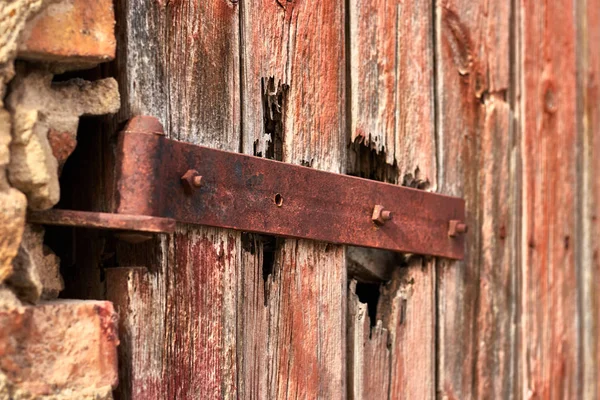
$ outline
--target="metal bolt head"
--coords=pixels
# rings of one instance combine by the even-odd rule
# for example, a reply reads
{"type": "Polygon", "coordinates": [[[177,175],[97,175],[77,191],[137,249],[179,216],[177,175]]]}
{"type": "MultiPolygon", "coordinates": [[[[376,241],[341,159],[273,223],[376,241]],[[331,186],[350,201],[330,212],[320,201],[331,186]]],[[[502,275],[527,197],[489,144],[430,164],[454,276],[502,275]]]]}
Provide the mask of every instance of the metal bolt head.
{"type": "Polygon", "coordinates": [[[372,216],[372,221],[376,223],[377,224],[381,225],[385,224],[385,222],[392,219],[392,214],[389,210],[385,210],[384,206],[382,205],[375,205],[374,208],[372,216]]]}
{"type": "Polygon", "coordinates": [[[188,194],[192,194],[194,190],[201,186],[202,182],[202,176],[196,170],[190,169],[181,177],[181,182],[183,186],[186,193],[188,194]]]}
{"type": "Polygon", "coordinates": [[[467,233],[468,229],[468,227],[466,224],[459,220],[450,220],[449,222],[449,226],[448,235],[451,237],[455,237],[461,234],[467,233]]]}

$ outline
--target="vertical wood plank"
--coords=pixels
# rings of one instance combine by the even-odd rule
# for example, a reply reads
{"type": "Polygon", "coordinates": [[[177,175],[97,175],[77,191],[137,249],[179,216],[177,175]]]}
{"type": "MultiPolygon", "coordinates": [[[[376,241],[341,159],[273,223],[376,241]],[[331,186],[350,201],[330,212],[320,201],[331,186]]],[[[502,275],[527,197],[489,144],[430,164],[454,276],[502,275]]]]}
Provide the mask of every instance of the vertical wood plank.
{"type": "Polygon", "coordinates": [[[465,197],[469,229],[465,260],[461,262],[440,261],[437,278],[437,341],[438,395],[444,398],[509,398],[515,396],[516,333],[514,328],[517,312],[516,263],[519,253],[515,249],[518,206],[514,140],[512,136],[509,98],[512,91],[510,76],[510,36],[511,2],[440,0],[436,2],[436,78],[438,153],[438,188],[441,193],[465,197]]]}
{"type": "Polygon", "coordinates": [[[580,337],[579,354],[581,369],[581,394],[583,398],[596,399],[600,398],[600,246],[600,227],[598,221],[600,214],[600,181],[597,176],[600,169],[600,98],[600,55],[596,48],[600,40],[600,2],[596,0],[577,1],[578,57],[579,78],[577,98],[579,102],[580,161],[581,165],[578,183],[581,187],[579,194],[580,222],[577,238],[578,262],[580,337]]]}
{"type": "MultiPolygon", "coordinates": [[[[396,268],[392,279],[383,289],[377,312],[382,316],[383,323],[390,331],[390,375],[389,399],[426,399],[435,397],[435,262],[418,259],[409,262],[406,268],[396,268]]],[[[365,399],[372,398],[368,393],[365,399]]]]}
{"type": "MultiPolygon", "coordinates": [[[[352,0],[348,2],[349,26],[350,131],[351,141],[378,152],[389,166],[394,167],[395,177],[383,171],[374,175],[417,188],[435,190],[437,182],[434,100],[433,47],[433,10],[431,1],[391,1],[384,4],[371,0],[352,0]]],[[[384,398],[433,398],[435,388],[435,261],[413,258],[405,269],[396,266],[392,279],[384,288],[377,307],[377,321],[371,326],[365,313],[365,305],[359,302],[351,289],[348,305],[349,309],[349,397],[355,399],[384,398]],[[385,374],[389,378],[385,380],[374,378],[372,374],[385,374]]],[[[360,171],[361,164],[350,162],[351,173],[363,176],[372,175],[371,171],[360,171]]]]}
{"type": "Polygon", "coordinates": [[[520,131],[523,162],[522,289],[522,344],[521,365],[524,370],[523,397],[536,398],[576,398],[581,395],[578,359],[578,287],[575,251],[576,247],[577,160],[576,35],[574,1],[557,1],[536,2],[519,1],[520,80],[523,84],[519,108],[522,119],[520,131]]]}
{"type": "MultiPolygon", "coordinates": [[[[133,247],[121,245],[117,250],[117,261],[121,267],[144,267],[148,270],[107,275],[108,294],[113,293],[121,315],[121,324],[126,327],[127,337],[120,349],[122,376],[132,375],[130,385],[118,386],[120,398],[237,398],[236,340],[237,302],[241,246],[240,234],[218,229],[180,226],[174,235],[166,236],[159,241],[133,247]]],[[[117,68],[123,106],[120,121],[139,114],[155,115],[163,124],[168,137],[237,152],[241,137],[240,125],[239,58],[239,14],[237,5],[227,1],[200,1],[192,0],[143,2],[120,0],[116,6],[119,46],[117,68]]]]}
{"type": "Polygon", "coordinates": [[[384,399],[389,397],[390,389],[390,352],[388,348],[389,340],[389,330],[384,328],[382,320],[377,320],[376,325],[372,327],[368,312],[368,304],[360,302],[356,292],[356,281],[352,280],[350,284],[348,296],[348,311],[347,320],[348,328],[347,355],[348,377],[348,393],[347,398],[350,400],[371,398],[376,399],[384,399]]]}
{"type": "MultiPolygon", "coordinates": [[[[243,152],[339,173],[345,170],[345,97],[344,2],[320,2],[263,0],[241,2],[241,32],[243,152]]],[[[239,373],[240,397],[275,398],[343,398],[345,394],[345,360],[346,268],[344,247],[290,239],[276,243],[275,249],[265,249],[266,243],[273,247],[273,240],[255,241],[259,262],[252,256],[245,267],[264,269],[245,273],[241,294],[242,298],[255,299],[240,311],[254,327],[245,326],[240,329],[255,330],[262,335],[242,335],[238,349],[243,358],[239,373]],[[259,304],[261,290],[265,303],[259,304]]],[[[282,193],[285,208],[286,193],[282,193]]]]}
{"type": "Polygon", "coordinates": [[[434,121],[433,48],[432,4],[422,0],[412,2],[400,1],[387,2],[383,5],[374,0],[351,0],[348,7],[349,31],[348,45],[349,51],[350,106],[349,121],[352,142],[358,142],[385,154],[386,164],[398,166],[400,182],[416,185],[418,179],[421,188],[435,189],[436,162],[434,121]]]}

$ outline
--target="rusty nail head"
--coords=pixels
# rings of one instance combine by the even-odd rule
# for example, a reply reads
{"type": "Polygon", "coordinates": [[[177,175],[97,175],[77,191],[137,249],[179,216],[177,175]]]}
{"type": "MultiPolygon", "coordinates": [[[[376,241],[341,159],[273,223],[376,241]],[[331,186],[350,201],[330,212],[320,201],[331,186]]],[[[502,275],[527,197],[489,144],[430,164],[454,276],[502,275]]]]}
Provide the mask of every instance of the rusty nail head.
{"type": "Polygon", "coordinates": [[[372,216],[372,220],[376,223],[382,225],[387,221],[392,219],[392,215],[390,211],[389,210],[385,210],[384,206],[380,205],[375,205],[374,208],[372,216]]]}
{"type": "Polygon", "coordinates": [[[202,177],[195,169],[190,169],[181,177],[181,181],[184,188],[187,194],[191,194],[194,190],[196,188],[200,187],[202,183],[202,177]]]}
{"type": "Polygon", "coordinates": [[[468,227],[466,224],[459,220],[450,220],[449,225],[449,229],[448,234],[450,237],[454,237],[467,232],[468,231],[468,227]]]}

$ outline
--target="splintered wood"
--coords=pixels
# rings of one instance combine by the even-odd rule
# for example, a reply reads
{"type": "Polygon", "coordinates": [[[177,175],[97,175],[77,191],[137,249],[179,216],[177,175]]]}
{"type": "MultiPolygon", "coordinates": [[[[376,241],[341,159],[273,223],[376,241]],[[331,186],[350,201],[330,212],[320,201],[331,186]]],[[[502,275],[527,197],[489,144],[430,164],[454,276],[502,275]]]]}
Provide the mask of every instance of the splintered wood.
{"type": "MultiPolygon", "coordinates": [[[[367,149],[373,149],[385,155],[385,163],[394,167],[395,176],[391,177],[388,171],[361,171],[362,163],[350,159],[351,173],[362,176],[375,177],[385,176],[389,180],[420,188],[436,189],[437,176],[433,92],[433,33],[432,2],[426,1],[381,3],[373,0],[352,0],[348,3],[349,35],[348,39],[351,90],[349,94],[351,140],[367,149]]],[[[366,306],[359,302],[352,285],[348,297],[348,398],[355,399],[388,398],[432,398],[435,392],[435,261],[415,257],[401,273],[393,273],[391,281],[382,289],[385,294],[379,299],[375,321],[370,321],[364,310],[366,306]],[[418,375],[414,375],[413,366],[419,369],[418,375]]],[[[391,269],[397,270],[401,264],[392,262],[391,269]]],[[[380,262],[390,262],[385,256],[379,256],[380,262]]]]}
{"type": "MultiPolygon", "coordinates": [[[[283,161],[343,174],[346,147],[345,134],[344,2],[263,1],[245,2],[241,8],[241,30],[244,42],[241,48],[243,108],[243,151],[249,154],[269,156],[283,161]],[[281,120],[278,126],[269,126],[275,120],[281,120]]],[[[239,381],[240,397],[245,398],[343,398],[346,392],[345,375],[345,341],[346,264],[344,247],[287,238],[276,245],[270,260],[265,260],[265,241],[255,240],[256,256],[246,267],[245,278],[241,285],[241,296],[259,300],[264,297],[264,305],[257,306],[255,302],[240,302],[242,313],[252,318],[244,328],[248,334],[242,335],[239,349],[243,358],[239,381]],[[248,268],[263,268],[263,273],[248,271],[248,268]],[[252,334],[255,328],[260,334],[252,334]]]]}
{"type": "MultiPolygon", "coordinates": [[[[121,374],[125,383],[117,388],[123,398],[145,399],[158,398],[237,398],[238,295],[241,266],[241,233],[210,228],[189,226],[180,228],[175,234],[141,245],[145,249],[136,251],[126,246],[119,251],[121,269],[106,275],[109,298],[117,304],[121,317],[120,327],[124,337],[119,349],[121,374]]],[[[224,1],[143,2],[122,1],[116,7],[117,19],[122,23],[118,37],[123,38],[117,54],[120,87],[124,89],[122,119],[140,114],[153,115],[164,125],[167,137],[197,144],[201,144],[237,152],[241,138],[239,111],[240,104],[238,43],[239,27],[238,8],[224,1]]]]}

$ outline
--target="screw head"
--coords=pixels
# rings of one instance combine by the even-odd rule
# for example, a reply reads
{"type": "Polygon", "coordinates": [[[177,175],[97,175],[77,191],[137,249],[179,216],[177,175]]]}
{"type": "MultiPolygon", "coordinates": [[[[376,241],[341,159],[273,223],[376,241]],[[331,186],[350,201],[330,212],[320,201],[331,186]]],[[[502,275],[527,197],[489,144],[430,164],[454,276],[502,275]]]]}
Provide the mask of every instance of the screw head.
{"type": "Polygon", "coordinates": [[[192,194],[194,190],[200,187],[202,183],[202,177],[195,169],[189,169],[181,178],[181,182],[186,193],[188,194],[192,194]]]}
{"type": "Polygon", "coordinates": [[[468,226],[463,222],[459,220],[450,220],[449,222],[449,226],[448,235],[451,237],[455,237],[461,234],[467,233],[468,231],[468,226]]]}
{"type": "Polygon", "coordinates": [[[381,225],[385,224],[385,222],[392,219],[392,214],[389,210],[385,210],[384,206],[382,205],[375,205],[374,208],[372,216],[372,221],[376,223],[377,224],[381,225]]]}

